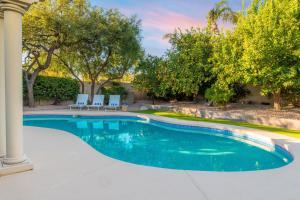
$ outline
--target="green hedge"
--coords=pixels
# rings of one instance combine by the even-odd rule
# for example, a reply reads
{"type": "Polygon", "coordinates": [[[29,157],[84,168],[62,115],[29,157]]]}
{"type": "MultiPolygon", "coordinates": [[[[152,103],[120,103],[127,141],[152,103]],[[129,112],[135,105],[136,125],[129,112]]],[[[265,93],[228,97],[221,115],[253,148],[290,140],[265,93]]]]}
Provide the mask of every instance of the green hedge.
{"type": "MultiPolygon", "coordinates": [[[[52,104],[58,104],[62,101],[72,100],[76,99],[76,97],[80,90],[80,86],[78,82],[75,80],[68,78],[52,77],[42,76],[38,76],[34,85],[34,91],[35,101],[44,100],[52,100],[55,102],[52,104]]],[[[23,89],[23,93],[24,101],[26,104],[27,100],[27,90],[26,83],[24,80],[23,89]]]]}

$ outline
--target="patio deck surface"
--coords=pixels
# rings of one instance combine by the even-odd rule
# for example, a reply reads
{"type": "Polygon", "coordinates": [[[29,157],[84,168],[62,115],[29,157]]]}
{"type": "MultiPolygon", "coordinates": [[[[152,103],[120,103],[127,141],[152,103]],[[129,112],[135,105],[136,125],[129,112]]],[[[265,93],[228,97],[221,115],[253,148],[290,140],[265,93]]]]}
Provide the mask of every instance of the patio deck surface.
{"type": "MultiPolygon", "coordinates": [[[[237,131],[249,131],[272,138],[276,143],[287,146],[292,153],[295,159],[292,163],[284,167],[272,170],[251,172],[236,172],[232,173],[218,172],[209,172],[174,170],[163,169],[141,166],[112,159],[98,152],[73,135],[62,131],[33,127],[24,127],[25,153],[33,161],[35,169],[33,171],[0,177],[0,200],[7,200],[76,200],[82,199],[125,200],[224,200],[298,200],[300,196],[300,140],[265,132],[225,125],[218,125],[199,122],[190,122],[160,117],[151,117],[167,122],[233,129],[237,131]]],[[[137,115],[133,113],[72,111],[61,110],[59,111],[50,111],[29,112],[25,114],[66,114],[89,115],[137,115]]]]}

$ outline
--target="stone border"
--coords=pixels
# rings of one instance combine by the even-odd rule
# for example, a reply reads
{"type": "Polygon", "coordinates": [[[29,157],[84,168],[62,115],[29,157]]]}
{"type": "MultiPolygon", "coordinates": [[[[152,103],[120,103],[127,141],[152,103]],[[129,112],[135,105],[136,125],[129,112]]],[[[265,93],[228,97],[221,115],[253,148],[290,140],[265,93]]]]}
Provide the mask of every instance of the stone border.
{"type": "Polygon", "coordinates": [[[213,119],[218,119],[233,120],[252,123],[259,124],[267,126],[272,126],[280,128],[286,128],[294,130],[300,130],[300,120],[294,119],[283,118],[271,117],[258,116],[246,114],[238,113],[232,113],[228,111],[214,111],[206,109],[191,108],[185,107],[173,107],[175,108],[170,108],[170,111],[191,115],[204,118],[213,119]]]}

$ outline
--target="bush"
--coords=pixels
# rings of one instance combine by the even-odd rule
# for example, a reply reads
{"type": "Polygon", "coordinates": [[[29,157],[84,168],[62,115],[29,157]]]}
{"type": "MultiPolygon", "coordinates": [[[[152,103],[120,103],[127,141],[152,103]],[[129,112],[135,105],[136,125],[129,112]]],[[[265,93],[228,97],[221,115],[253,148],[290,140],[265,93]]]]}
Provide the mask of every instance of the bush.
{"type": "Polygon", "coordinates": [[[128,93],[126,89],[127,88],[125,88],[118,83],[114,82],[110,85],[102,88],[101,93],[106,96],[105,101],[105,103],[108,103],[109,95],[121,95],[121,99],[122,101],[126,100],[128,93]]]}
{"type": "Polygon", "coordinates": [[[291,104],[296,107],[300,107],[300,89],[298,88],[291,88],[284,90],[282,93],[283,100],[284,100],[286,104],[291,104]]]}
{"type": "Polygon", "coordinates": [[[250,92],[244,85],[238,84],[233,84],[232,88],[234,92],[234,94],[230,100],[230,102],[236,103],[237,102],[241,99],[246,97],[246,96],[250,94],[250,92]]]}
{"type": "Polygon", "coordinates": [[[206,90],[205,94],[205,98],[209,100],[210,101],[212,101],[214,105],[221,106],[226,106],[226,105],[234,95],[234,90],[230,88],[225,87],[221,87],[218,85],[213,85],[212,87],[206,90]]]}
{"type": "MultiPolygon", "coordinates": [[[[71,100],[75,100],[77,95],[79,92],[80,88],[79,83],[75,80],[67,78],[53,77],[42,76],[38,76],[33,87],[35,100],[52,100],[55,102],[52,104],[58,104],[63,101],[71,100]]],[[[27,89],[25,81],[24,80],[23,91],[23,97],[25,98],[25,102],[27,102],[27,89]]]]}

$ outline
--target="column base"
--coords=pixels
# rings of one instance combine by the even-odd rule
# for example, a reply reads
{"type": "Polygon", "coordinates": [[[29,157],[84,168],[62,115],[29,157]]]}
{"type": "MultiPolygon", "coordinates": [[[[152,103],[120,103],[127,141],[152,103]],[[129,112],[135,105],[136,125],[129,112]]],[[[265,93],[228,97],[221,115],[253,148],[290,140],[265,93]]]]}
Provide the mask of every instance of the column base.
{"type": "Polygon", "coordinates": [[[5,154],[0,154],[0,160],[5,158],[5,154]]]}
{"type": "Polygon", "coordinates": [[[7,165],[13,165],[17,164],[22,163],[27,160],[27,158],[24,154],[22,157],[16,158],[9,158],[5,157],[3,160],[3,163],[7,165]]]}
{"type": "Polygon", "coordinates": [[[6,164],[2,161],[0,165],[0,177],[2,176],[9,175],[22,172],[33,170],[33,164],[30,159],[26,158],[26,160],[20,163],[16,164],[6,164]]]}

